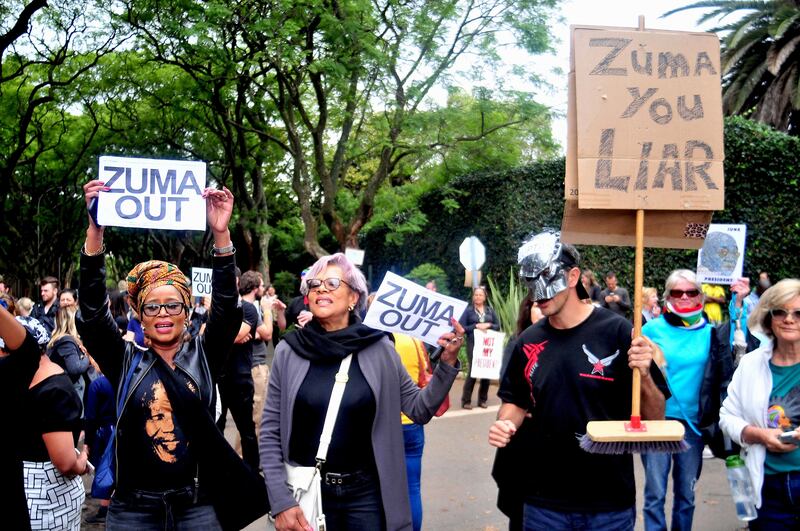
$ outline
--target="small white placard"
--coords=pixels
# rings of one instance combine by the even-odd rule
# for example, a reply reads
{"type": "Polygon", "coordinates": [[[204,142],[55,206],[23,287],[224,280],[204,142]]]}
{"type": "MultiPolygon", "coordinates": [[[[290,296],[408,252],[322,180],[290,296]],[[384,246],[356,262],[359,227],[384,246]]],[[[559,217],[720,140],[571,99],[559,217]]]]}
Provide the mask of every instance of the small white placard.
{"type": "Polygon", "coordinates": [[[365,251],[363,250],[352,248],[345,248],[345,255],[347,259],[357,266],[363,265],[365,253],[365,251]]]}
{"type": "Polygon", "coordinates": [[[98,223],[103,226],[119,226],[124,227],[206,231],[206,204],[201,194],[206,186],[206,166],[204,162],[104,156],[99,158],[99,178],[111,190],[100,192],[98,207],[98,223]]]}
{"type": "Polygon", "coordinates": [[[437,340],[442,334],[452,331],[450,318],[460,319],[467,306],[467,302],[432,291],[391,272],[387,272],[364,320],[364,324],[373,328],[390,332],[398,332],[412,336],[432,345],[437,345],[437,340]]]}
{"type": "Polygon", "coordinates": [[[477,379],[499,379],[502,364],[505,334],[492,330],[486,330],[474,329],[474,344],[472,362],[470,369],[470,377],[477,379]]]}
{"type": "Polygon", "coordinates": [[[206,268],[192,267],[191,274],[192,296],[195,297],[202,297],[211,295],[212,291],[212,283],[211,285],[212,272],[212,268],[206,268]]]}
{"type": "Polygon", "coordinates": [[[703,247],[698,251],[697,268],[698,281],[702,283],[731,285],[742,276],[744,258],[745,254],[746,230],[746,224],[710,224],[703,247]]]}

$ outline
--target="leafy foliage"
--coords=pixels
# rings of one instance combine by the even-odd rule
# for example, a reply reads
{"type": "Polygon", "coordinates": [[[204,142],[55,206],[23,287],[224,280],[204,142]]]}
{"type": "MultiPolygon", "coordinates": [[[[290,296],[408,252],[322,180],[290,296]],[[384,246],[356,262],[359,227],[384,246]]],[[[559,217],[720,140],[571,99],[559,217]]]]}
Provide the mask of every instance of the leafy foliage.
{"type": "Polygon", "coordinates": [[[492,277],[488,277],[489,294],[488,299],[489,303],[498,315],[502,331],[506,334],[506,341],[515,334],[520,305],[523,299],[527,294],[527,290],[518,281],[518,275],[514,268],[509,269],[508,281],[506,286],[499,286],[493,281],[492,277]]]}
{"type": "Polygon", "coordinates": [[[406,275],[406,278],[424,286],[431,281],[436,282],[437,291],[446,295],[450,295],[446,274],[442,268],[434,264],[429,263],[425,263],[417,266],[406,275]]]}
{"type": "Polygon", "coordinates": [[[723,106],[726,114],[742,114],[792,134],[797,134],[800,123],[800,91],[797,86],[800,81],[800,6],[795,0],[768,0],[752,1],[730,0],[705,0],[671,10],[663,16],[690,9],[708,9],[706,13],[700,17],[699,22],[732,19],[711,30],[721,33],[723,80],[723,106]]]}
{"type": "MultiPolygon", "coordinates": [[[[560,227],[563,213],[563,189],[564,159],[540,162],[514,170],[477,172],[454,179],[449,187],[429,192],[420,198],[420,208],[430,221],[422,233],[415,236],[412,242],[398,247],[388,243],[386,229],[377,229],[365,235],[366,260],[378,280],[386,269],[401,274],[420,263],[433,262],[444,269],[452,286],[461,286],[463,269],[458,260],[458,247],[465,237],[475,235],[485,244],[487,259],[484,272],[496,280],[500,290],[507,289],[505,278],[510,268],[515,268],[518,247],[525,236],[547,227],[560,227]],[[456,202],[450,212],[442,204],[456,202]]],[[[800,224],[792,215],[800,202],[798,179],[800,172],[800,140],[749,120],[734,116],[725,120],[725,145],[726,209],[714,214],[714,223],[744,223],[748,225],[745,274],[755,277],[760,270],[768,271],[774,278],[797,277],[800,273],[791,258],[800,255],[800,224]]],[[[595,269],[600,275],[610,270],[615,270],[622,286],[633,286],[634,253],[631,247],[579,246],[584,267],[595,269]]],[[[645,285],[662,286],[670,271],[677,268],[695,269],[697,252],[692,250],[647,249],[645,255],[645,285]]],[[[468,289],[453,289],[454,296],[468,298],[468,289]]]]}

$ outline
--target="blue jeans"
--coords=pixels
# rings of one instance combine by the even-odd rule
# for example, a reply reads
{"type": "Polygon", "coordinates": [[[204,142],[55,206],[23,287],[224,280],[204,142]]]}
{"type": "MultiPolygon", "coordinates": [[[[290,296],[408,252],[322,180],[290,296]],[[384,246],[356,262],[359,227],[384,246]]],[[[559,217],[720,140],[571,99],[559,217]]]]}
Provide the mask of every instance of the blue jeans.
{"type": "Polygon", "coordinates": [[[413,531],[420,531],[422,526],[423,511],[421,497],[421,475],[422,457],[425,440],[424,435],[424,429],[423,425],[417,424],[407,424],[403,426],[404,443],[409,495],[412,515],[413,531]]]}
{"type": "Polygon", "coordinates": [[[222,530],[213,507],[206,503],[193,504],[193,494],[190,490],[172,491],[161,493],[145,493],[141,491],[133,491],[126,493],[117,493],[113,496],[106,518],[106,531],[157,531],[168,530],[172,531],[215,530],[222,530]]]}
{"type": "Polygon", "coordinates": [[[682,420],[685,428],[685,441],[690,447],[687,451],[675,454],[661,453],[643,454],[642,459],[646,474],[645,496],[643,511],[646,531],[659,531],[667,529],[664,508],[669,473],[672,465],[673,491],[673,502],[671,528],[674,531],[690,530],[692,526],[694,507],[695,487],[702,471],[702,454],[704,446],[701,436],[694,433],[682,420]]]}
{"type": "Polygon", "coordinates": [[[762,504],[758,511],[758,518],[749,524],[750,531],[786,531],[800,529],[800,472],[785,473],[765,475],[761,494],[762,504]]]}
{"type": "Polygon", "coordinates": [[[597,512],[563,512],[546,509],[526,503],[523,512],[523,531],[575,531],[579,530],[594,531],[633,531],[635,522],[635,507],[619,511],[597,512]]]}
{"type": "Polygon", "coordinates": [[[386,529],[385,518],[377,473],[356,473],[359,477],[354,481],[350,481],[343,485],[332,485],[326,484],[323,473],[322,493],[323,509],[326,519],[326,531],[381,531],[386,529]]]}

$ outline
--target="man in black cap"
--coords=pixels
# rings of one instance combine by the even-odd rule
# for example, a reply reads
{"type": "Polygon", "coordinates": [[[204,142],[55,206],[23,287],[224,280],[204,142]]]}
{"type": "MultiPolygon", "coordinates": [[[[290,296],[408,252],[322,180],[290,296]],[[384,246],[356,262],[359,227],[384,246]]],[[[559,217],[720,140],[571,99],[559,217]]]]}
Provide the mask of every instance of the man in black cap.
{"type": "Polygon", "coordinates": [[[635,489],[632,455],[597,455],[584,452],[579,446],[578,435],[585,433],[588,420],[623,420],[631,416],[632,369],[637,368],[641,371],[642,417],[659,420],[664,416],[666,384],[652,361],[655,346],[644,337],[631,340],[631,323],[610,311],[582,302],[589,297],[581,283],[580,255],[573,246],[562,243],[558,231],[545,231],[527,240],[519,250],[520,276],[545,317],[525,330],[515,345],[498,393],[503,403],[496,422],[489,429],[489,443],[499,448],[507,445],[527,415],[531,415],[531,428],[524,461],[518,464],[517,473],[524,492],[523,524],[526,530],[579,529],[606,529],[633,530],[635,519],[635,489]]]}

